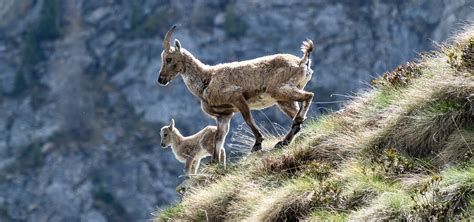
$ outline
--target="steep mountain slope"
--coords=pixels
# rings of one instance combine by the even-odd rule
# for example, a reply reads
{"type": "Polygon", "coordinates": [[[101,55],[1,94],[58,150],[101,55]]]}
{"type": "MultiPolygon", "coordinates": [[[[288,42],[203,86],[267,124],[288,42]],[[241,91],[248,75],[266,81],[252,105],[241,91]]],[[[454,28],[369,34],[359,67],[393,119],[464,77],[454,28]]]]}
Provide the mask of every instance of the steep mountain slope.
{"type": "MultiPolygon", "coordinates": [[[[319,115],[324,108],[319,102],[344,99],[334,94],[346,94],[361,87],[374,76],[416,57],[417,52],[433,49],[430,40],[443,41],[459,22],[474,21],[474,2],[470,0],[418,0],[402,1],[358,0],[279,0],[267,1],[245,0],[199,0],[185,1],[163,0],[0,0],[0,221],[145,221],[156,208],[165,206],[179,198],[174,189],[181,181],[182,165],[174,159],[172,153],[159,147],[159,129],[173,117],[184,134],[193,133],[214,122],[200,110],[198,101],[186,88],[180,78],[168,87],[158,87],[156,82],[164,33],[174,24],[179,24],[175,37],[181,40],[182,45],[205,62],[210,64],[247,59],[278,52],[300,54],[299,47],[304,38],[311,38],[317,44],[313,58],[315,74],[307,89],[317,93],[310,115],[319,115]]],[[[288,124],[289,120],[275,108],[255,113],[257,121],[268,123],[266,116],[273,122],[288,124]]],[[[231,126],[242,123],[241,115],[236,115],[231,126]]]]}
{"type": "Polygon", "coordinates": [[[474,214],[474,161],[473,157],[474,133],[474,26],[469,26],[437,51],[424,54],[417,62],[407,63],[373,81],[374,88],[354,97],[341,111],[316,119],[307,125],[298,140],[286,149],[252,154],[224,170],[219,166],[206,166],[202,175],[194,176],[187,185],[187,191],[180,202],[158,213],[156,221],[177,220],[189,220],[272,221],[317,220],[418,219],[437,219],[472,218],[474,214]]]}

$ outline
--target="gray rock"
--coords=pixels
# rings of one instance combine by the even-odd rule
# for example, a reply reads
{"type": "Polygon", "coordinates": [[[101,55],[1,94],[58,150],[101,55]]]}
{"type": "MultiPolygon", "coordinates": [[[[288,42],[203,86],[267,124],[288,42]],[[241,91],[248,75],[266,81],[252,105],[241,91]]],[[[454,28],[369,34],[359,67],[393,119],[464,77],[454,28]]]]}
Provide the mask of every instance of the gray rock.
{"type": "Polygon", "coordinates": [[[92,210],[84,214],[83,215],[81,218],[81,222],[107,222],[107,219],[99,212],[95,210],[92,210]]]}
{"type": "Polygon", "coordinates": [[[14,68],[8,65],[0,60],[0,93],[7,94],[12,94],[15,89],[15,82],[16,72],[14,68]]]}
{"type": "Polygon", "coordinates": [[[19,105],[15,112],[14,117],[13,123],[10,132],[10,136],[9,145],[13,147],[23,147],[33,143],[42,142],[47,138],[51,136],[60,129],[61,124],[55,117],[53,112],[52,114],[50,107],[46,107],[36,112],[32,110],[31,103],[30,105],[31,100],[27,99],[23,103],[19,105]]]}
{"type": "Polygon", "coordinates": [[[24,16],[30,6],[33,2],[32,0],[19,1],[13,0],[5,0],[0,2],[0,16],[3,20],[0,20],[0,29],[1,29],[10,25],[15,21],[21,16],[24,16]]]}
{"type": "Polygon", "coordinates": [[[90,23],[95,24],[109,15],[113,12],[113,8],[109,7],[101,7],[96,9],[89,14],[85,16],[85,21],[89,22],[90,23]]]}

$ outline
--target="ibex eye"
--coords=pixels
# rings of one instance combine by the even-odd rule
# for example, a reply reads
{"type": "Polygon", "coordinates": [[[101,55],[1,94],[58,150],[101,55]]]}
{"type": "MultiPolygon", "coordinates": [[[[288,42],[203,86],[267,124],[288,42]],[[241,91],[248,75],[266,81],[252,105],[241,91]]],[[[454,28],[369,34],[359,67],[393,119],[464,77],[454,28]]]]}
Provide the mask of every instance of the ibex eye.
{"type": "Polygon", "coordinates": [[[171,58],[167,58],[166,61],[168,63],[169,63],[173,60],[171,58]]]}

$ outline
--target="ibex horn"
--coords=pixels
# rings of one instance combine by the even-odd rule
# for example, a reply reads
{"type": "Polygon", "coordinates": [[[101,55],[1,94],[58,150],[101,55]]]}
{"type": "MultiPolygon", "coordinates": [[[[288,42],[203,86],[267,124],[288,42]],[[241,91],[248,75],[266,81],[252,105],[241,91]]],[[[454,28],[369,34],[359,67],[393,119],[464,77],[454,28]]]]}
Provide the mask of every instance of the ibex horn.
{"type": "Polygon", "coordinates": [[[164,46],[165,51],[169,51],[170,47],[170,44],[171,36],[176,27],[176,25],[174,25],[166,34],[164,39],[164,43],[163,48],[164,46]]]}

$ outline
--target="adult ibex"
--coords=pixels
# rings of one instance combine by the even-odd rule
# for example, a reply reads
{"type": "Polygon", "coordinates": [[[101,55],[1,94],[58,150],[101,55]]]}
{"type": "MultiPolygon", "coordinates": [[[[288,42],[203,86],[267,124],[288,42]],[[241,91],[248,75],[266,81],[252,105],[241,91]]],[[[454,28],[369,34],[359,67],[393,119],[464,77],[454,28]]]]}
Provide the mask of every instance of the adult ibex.
{"type": "Polygon", "coordinates": [[[217,132],[212,157],[214,161],[218,158],[226,136],[229,130],[230,121],[234,112],[240,112],[255,136],[255,143],[251,151],[257,151],[261,149],[261,144],[264,138],[253,120],[251,112],[252,109],[262,109],[277,104],[281,110],[293,120],[291,129],[283,140],[277,143],[275,147],[281,147],[290,143],[303,124],[314,94],[303,90],[312,75],[309,58],[314,46],[311,40],[304,41],[301,48],[304,54],[302,58],[287,54],[279,54],[262,57],[251,60],[214,65],[205,65],[182,47],[179,41],[175,39],[174,48],[170,46],[171,35],[177,26],[173,26],[166,34],[163,45],[164,49],[161,55],[162,62],[158,80],[161,85],[166,85],[180,73],[187,87],[201,102],[201,107],[203,111],[217,120],[217,132]]]}

